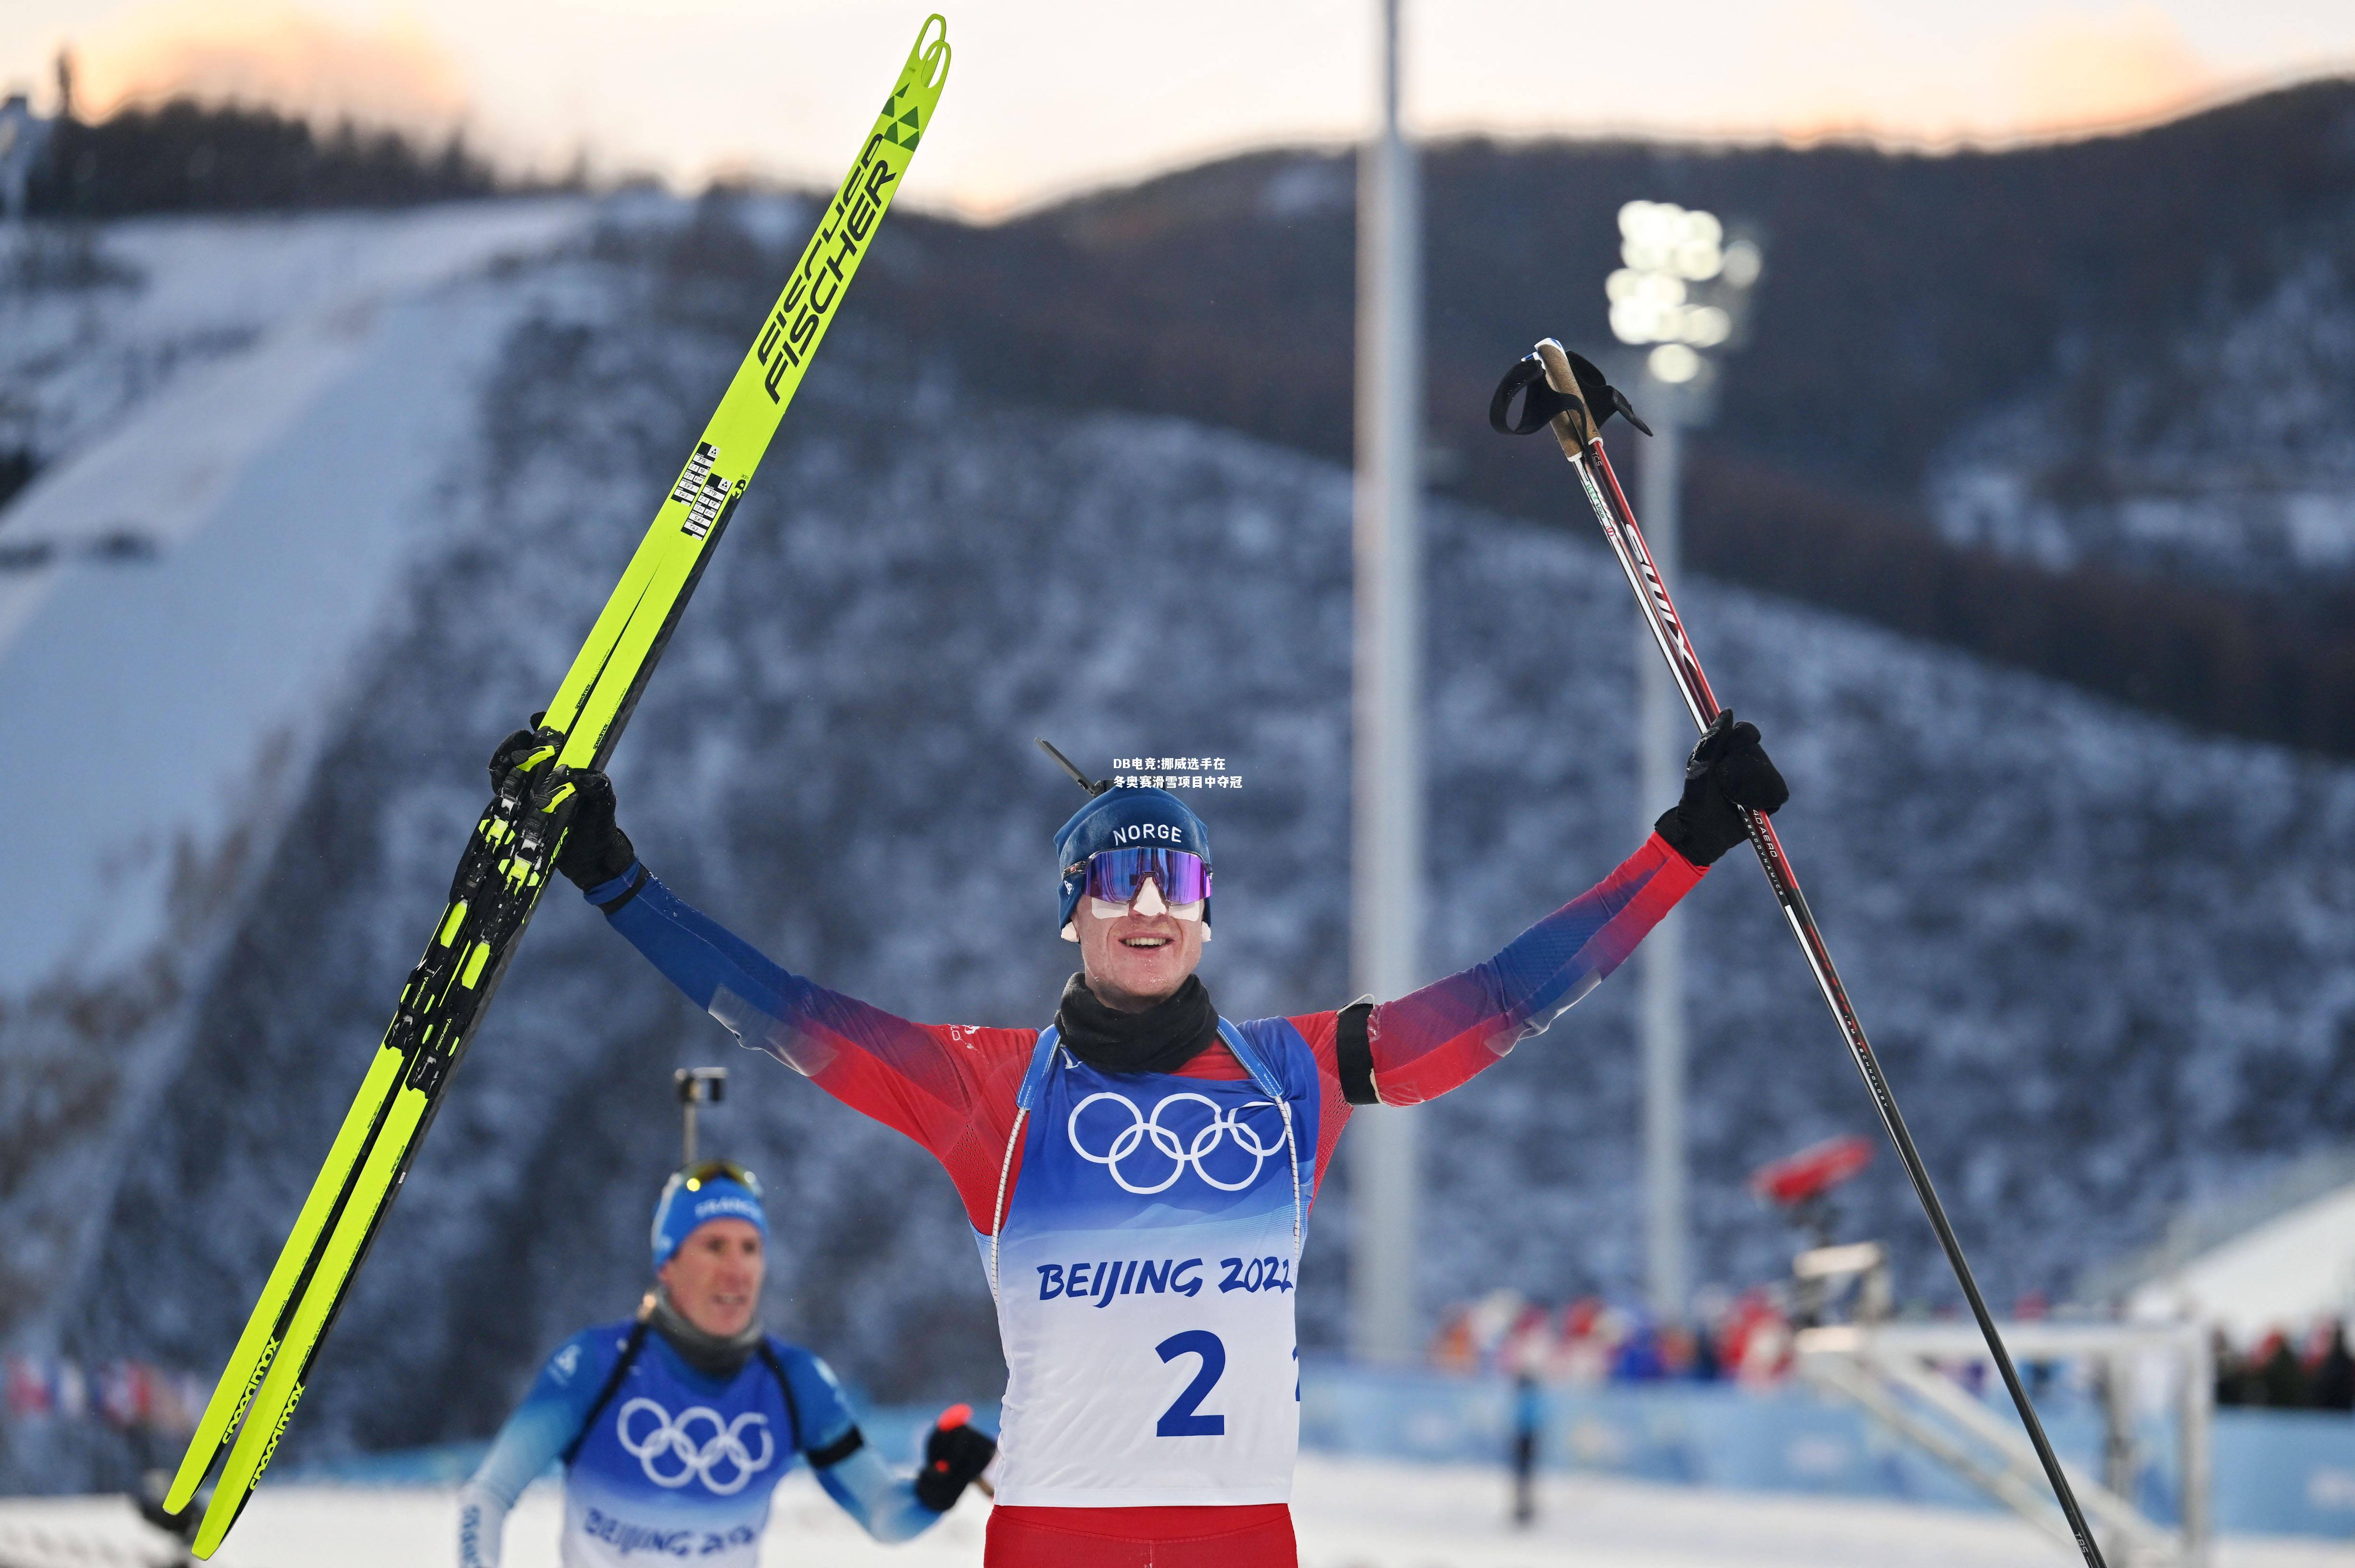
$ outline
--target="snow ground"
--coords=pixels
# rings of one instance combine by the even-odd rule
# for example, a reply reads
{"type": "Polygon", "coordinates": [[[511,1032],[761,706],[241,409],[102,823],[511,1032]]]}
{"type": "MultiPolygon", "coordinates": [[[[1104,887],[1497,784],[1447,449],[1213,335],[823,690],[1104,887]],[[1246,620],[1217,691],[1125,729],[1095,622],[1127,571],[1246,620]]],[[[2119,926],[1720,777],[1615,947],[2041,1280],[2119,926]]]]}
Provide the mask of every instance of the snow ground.
{"type": "MultiPolygon", "coordinates": [[[[1307,1455],[1301,1459],[1295,1505],[1303,1568],[2065,1568],[2069,1555],[2014,1519],[1889,1503],[1752,1495],[1577,1477],[1548,1477],[1536,1527],[1517,1532],[1504,1521],[1506,1483],[1498,1470],[1472,1467],[1427,1467],[1307,1455]]],[[[265,1486],[215,1562],[224,1568],[308,1568],[325,1560],[353,1568],[451,1563],[456,1503],[449,1490],[265,1486]]],[[[973,1494],[948,1520],[915,1541],[891,1548],[869,1542],[801,1471],[780,1488],[765,1548],[769,1563],[822,1561],[844,1568],[963,1568],[979,1563],[987,1508],[973,1494]]],[[[35,1568],[74,1563],[134,1563],[159,1540],[120,1499],[0,1499],[0,1559],[35,1568]]],[[[2278,1538],[2229,1538],[2215,1553],[2215,1568],[2343,1568],[2355,1563],[2355,1547],[2278,1538]]],[[[505,1562],[511,1568],[554,1568],[559,1493],[546,1484],[528,1492],[509,1521],[505,1562]]]]}

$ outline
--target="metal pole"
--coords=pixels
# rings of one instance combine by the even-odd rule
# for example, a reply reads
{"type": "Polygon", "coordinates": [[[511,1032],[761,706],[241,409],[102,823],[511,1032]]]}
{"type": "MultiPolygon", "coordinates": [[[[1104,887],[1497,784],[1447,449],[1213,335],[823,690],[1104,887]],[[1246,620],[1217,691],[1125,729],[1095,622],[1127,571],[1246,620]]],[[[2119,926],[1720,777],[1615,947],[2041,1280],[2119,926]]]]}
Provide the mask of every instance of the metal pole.
{"type": "MultiPolygon", "coordinates": [[[[1654,1314],[1663,1323],[1682,1322],[1689,1304],[1684,1087],[1687,1040],[1681,919],[1672,912],[1638,947],[1641,1045],[1643,1064],[1647,1296],[1654,1314]]],[[[1678,798],[1691,726],[1669,670],[1658,657],[1650,629],[1639,615],[1636,635],[1639,770],[1638,833],[1649,835],[1655,816],[1678,798]]],[[[1640,445],[1640,479],[1655,564],[1667,575],[1677,571],[1681,432],[1674,389],[1661,389],[1667,395],[1647,399],[1646,407],[1657,409],[1655,437],[1640,445]]]]}
{"type": "Polygon", "coordinates": [[[683,1168],[696,1164],[698,1157],[698,1107],[703,1104],[718,1104],[724,1099],[728,1071],[726,1067],[680,1068],[674,1072],[675,1087],[683,1110],[683,1168]]]}
{"type": "MultiPolygon", "coordinates": [[[[1399,0],[1381,0],[1380,130],[1360,153],[1359,197],[1351,932],[1353,990],[1387,1001],[1419,984],[1423,784],[1420,739],[1421,624],[1418,507],[1421,426],[1419,200],[1412,149],[1399,132],[1399,0]]],[[[1370,1106],[1359,1113],[1348,1168],[1351,1200],[1351,1349],[1363,1360],[1397,1365],[1416,1358],[1421,1333],[1414,1289],[1419,1131],[1409,1111],[1370,1106]]]]}
{"type": "Polygon", "coordinates": [[[2212,1432],[2215,1383],[2212,1341],[2207,1329],[2197,1324],[2185,1326],[2180,1373],[2183,1381],[2179,1389],[2180,1516],[2185,1542],[2184,1568],[2208,1568],[2211,1558],[2212,1526],[2212,1432]]]}

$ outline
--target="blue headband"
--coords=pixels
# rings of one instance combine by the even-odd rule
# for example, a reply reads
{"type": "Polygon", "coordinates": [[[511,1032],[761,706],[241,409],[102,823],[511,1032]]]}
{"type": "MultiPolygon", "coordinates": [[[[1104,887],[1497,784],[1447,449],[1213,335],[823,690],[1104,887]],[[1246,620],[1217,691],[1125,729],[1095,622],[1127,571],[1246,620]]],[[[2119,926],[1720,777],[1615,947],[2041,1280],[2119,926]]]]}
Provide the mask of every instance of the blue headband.
{"type": "Polygon", "coordinates": [[[753,1225],[766,1244],[769,1233],[763,1207],[758,1193],[727,1176],[704,1176],[690,1189],[686,1171],[674,1174],[665,1186],[654,1215],[651,1240],[654,1266],[658,1272],[694,1232],[703,1224],[721,1219],[741,1219],[753,1225]]]}
{"type": "MultiPolygon", "coordinates": [[[[1078,810],[1055,834],[1057,866],[1061,878],[1060,925],[1069,923],[1074,916],[1087,879],[1071,869],[1100,851],[1119,848],[1158,847],[1191,852],[1209,864],[1211,859],[1206,825],[1177,796],[1161,789],[1123,786],[1103,790],[1078,810]]],[[[1202,918],[1209,924],[1210,913],[1207,899],[1202,918]]]]}

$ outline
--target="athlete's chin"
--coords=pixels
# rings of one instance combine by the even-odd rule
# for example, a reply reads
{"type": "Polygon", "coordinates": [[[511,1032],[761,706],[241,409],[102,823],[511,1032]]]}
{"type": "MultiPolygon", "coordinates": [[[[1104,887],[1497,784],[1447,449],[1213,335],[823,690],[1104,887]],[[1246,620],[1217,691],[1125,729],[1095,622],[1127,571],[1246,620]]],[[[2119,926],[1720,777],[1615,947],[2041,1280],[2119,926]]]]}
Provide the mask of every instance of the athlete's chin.
{"type": "Polygon", "coordinates": [[[1125,959],[1114,965],[1114,973],[1108,977],[1120,991],[1143,999],[1157,1001],[1174,993],[1184,982],[1189,970],[1179,947],[1175,944],[1164,949],[1124,949],[1125,959]]]}

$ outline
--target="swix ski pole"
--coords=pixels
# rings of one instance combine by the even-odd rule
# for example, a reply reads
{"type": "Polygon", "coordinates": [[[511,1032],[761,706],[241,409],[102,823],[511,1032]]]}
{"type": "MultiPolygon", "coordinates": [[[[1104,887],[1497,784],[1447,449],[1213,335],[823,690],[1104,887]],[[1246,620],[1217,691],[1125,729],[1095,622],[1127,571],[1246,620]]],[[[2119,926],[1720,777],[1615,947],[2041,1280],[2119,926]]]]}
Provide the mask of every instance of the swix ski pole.
{"type": "MultiPolygon", "coordinates": [[[[1502,434],[1529,434],[1544,425],[1554,432],[1623,571],[1697,729],[1707,731],[1721,709],[1612,467],[1599,429],[1614,412],[1648,436],[1650,431],[1595,366],[1547,337],[1508,371],[1491,400],[1490,422],[1502,434]],[[1519,416],[1509,413],[1516,394],[1524,397],[1519,416]]],[[[1742,810],[1750,838],[1769,881],[1965,1296],[2088,1568],[2107,1568],[1993,1319],[1770,821],[1762,813],[1742,810]]]]}

